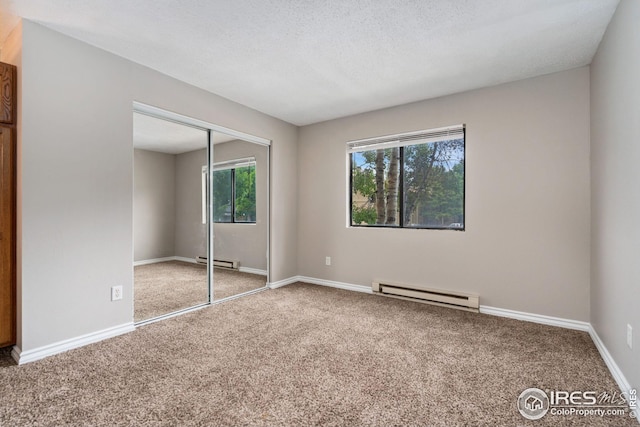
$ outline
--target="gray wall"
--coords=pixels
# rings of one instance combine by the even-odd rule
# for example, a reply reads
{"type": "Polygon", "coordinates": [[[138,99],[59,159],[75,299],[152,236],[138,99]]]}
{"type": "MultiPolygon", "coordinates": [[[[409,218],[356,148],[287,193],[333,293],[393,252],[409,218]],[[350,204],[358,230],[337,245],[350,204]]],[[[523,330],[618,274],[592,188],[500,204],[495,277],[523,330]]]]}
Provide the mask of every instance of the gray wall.
{"type": "Polygon", "coordinates": [[[268,148],[263,146],[239,140],[214,145],[214,162],[218,162],[252,156],[256,158],[256,224],[228,224],[218,223],[214,224],[214,250],[215,258],[236,260],[240,260],[240,266],[261,270],[267,270],[267,260],[266,256],[268,232],[267,213],[268,157],[268,148]]]}
{"type": "Polygon", "coordinates": [[[207,165],[207,148],[180,154],[176,156],[176,226],[175,255],[187,258],[193,259],[197,256],[207,254],[206,244],[207,242],[206,225],[202,223],[202,196],[201,192],[202,178],[202,166],[207,165]]]}
{"type": "MultiPolygon", "coordinates": [[[[201,169],[207,162],[206,149],[174,155],[136,149],[134,153],[134,261],[174,256],[193,258],[199,255],[206,255],[206,225],[202,224],[201,197],[201,169]]],[[[268,149],[263,146],[239,140],[214,145],[215,162],[248,157],[256,157],[256,191],[257,217],[256,224],[214,224],[214,251],[216,259],[240,260],[240,266],[267,271],[267,260],[266,255],[268,230],[267,215],[268,149]]]]}
{"type": "Polygon", "coordinates": [[[274,158],[272,180],[273,215],[272,234],[272,280],[281,280],[296,275],[296,264],[289,261],[296,258],[297,131],[296,127],[159,73],[29,21],[22,21],[22,62],[18,77],[22,84],[22,100],[18,118],[23,125],[18,169],[20,188],[18,260],[20,304],[18,346],[24,352],[50,344],[132,322],[133,242],[133,131],[132,104],[134,100],[272,140],[274,158]],[[110,287],[121,284],[124,288],[124,300],[110,302],[110,287]]]}
{"type": "Polygon", "coordinates": [[[640,133],[640,37],[638,26],[640,19],[640,1],[622,0],[607,30],[592,64],[591,73],[591,184],[592,208],[591,257],[591,323],[633,388],[640,389],[640,264],[637,257],[640,241],[640,199],[637,194],[640,183],[640,145],[637,140],[640,133]],[[626,324],[633,326],[633,351],[626,346],[626,324]]]}
{"type": "Polygon", "coordinates": [[[589,68],[584,68],[302,127],[299,139],[298,267],[300,275],[369,286],[373,279],[383,279],[479,293],[483,305],[585,321],[589,321],[589,209],[589,68]],[[466,154],[466,231],[347,228],[348,182],[346,142],[355,139],[460,124],[467,124],[466,154]],[[333,264],[325,267],[325,256],[331,256],[333,264]]]}
{"type": "Polygon", "coordinates": [[[134,251],[134,261],[146,260],[174,256],[174,249],[176,242],[176,156],[174,155],[144,150],[134,149],[134,204],[133,209],[134,251]]]}
{"type": "Polygon", "coordinates": [[[133,161],[130,62],[27,21],[23,21],[23,61],[19,76],[22,80],[22,158],[17,171],[22,177],[22,205],[18,215],[22,219],[21,278],[18,284],[22,292],[21,332],[17,345],[23,351],[130,322],[132,318],[132,278],[133,232],[132,225],[133,161]],[[110,288],[115,285],[124,285],[124,300],[110,302],[110,288]]]}

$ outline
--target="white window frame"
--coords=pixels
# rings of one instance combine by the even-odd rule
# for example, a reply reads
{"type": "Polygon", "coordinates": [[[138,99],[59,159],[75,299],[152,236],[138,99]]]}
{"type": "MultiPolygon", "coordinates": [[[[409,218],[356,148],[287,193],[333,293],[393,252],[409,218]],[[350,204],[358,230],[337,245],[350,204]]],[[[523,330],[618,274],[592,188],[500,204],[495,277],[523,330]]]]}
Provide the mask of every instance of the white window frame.
{"type": "MultiPolygon", "coordinates": [[[[346,146],[346,164],[347,168],[346,193],[346,228],[354,228],[367,229],[376,228],[426,230],[443,230],[452,229],[458,231],[465,231],[466,223],[466,165],[464,165],[464,179],[462,199],[462,209],[463,221],[460,227],[448,227],[444,228],[417,226],[408,226],[403,223],[403,213],[401,208],[399,225],[386,225],[378,224],[356,225],[352,224],[352,168],[351,159],[353,154],[367,151],[409,146],[421,144],[425,144],[461,138],[464,140],[464,160],[466,164],[466,124],[459,124],[450,126],[383,136],[347,141],[346,146]]],[[[404,196],[400,193],[399,199],[404,196]]]]}
{"type": "MultiPolygon", "coordinates": [[[[242,167],[253,166],[257,170],[256,161],[255,157],[248,157],[237,159],[213,163],[213,171],[234,169],[242,167]]],[[[206,193],[207,177],[208,172],[206,164],[202,168],[202,181],[201,185],[202,197],[202,223],[206,225],[207,213],[206,193]]],[[[254,224],[255,222],[246,223],[233,221],[229,224],[254,224]]],[[[235,211],[231,213],[235,216],[235,211]]],[[[236,184],[232,182],[232,186],[236,184]]]]}

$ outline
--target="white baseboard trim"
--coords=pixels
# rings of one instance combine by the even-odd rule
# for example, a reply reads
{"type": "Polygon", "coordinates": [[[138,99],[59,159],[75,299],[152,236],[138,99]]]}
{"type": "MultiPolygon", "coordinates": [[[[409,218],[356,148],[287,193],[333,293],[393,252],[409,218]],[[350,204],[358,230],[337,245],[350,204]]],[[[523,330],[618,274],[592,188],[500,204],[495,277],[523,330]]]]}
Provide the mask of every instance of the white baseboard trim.
{"type": "MultiPolygon", "coordinates": [[[[136,261],[134,262],[133,266],[138,266],[171,261],[179,261],[188,263],[197,264],[196,258],[191,258],[179,256],[170,256],[172,257],[167,257],[136,261]]],[[[245,273],[267,276],[268,272],[266,270],[258,269],[247,267],[240,266],[238,271],[245,273]]]]}
{"type": "Polygon", "coordinates": [[[133,322],[131,322],[80,336],[30,350],[26,351],[22,351],[18,346],[14,346],[11,354],[14,360],[20,365],[38,360],[76,348],[134,331],[135,329],[133,322]]]}
{"type": "Polygon", "coordinates": [[[368,286],[352,284],[341,282],[327,280],[314,278],[306,276],[295,276],[279,281],[270,283],[268,286],[271,290],[297,282],[302,282],[310,284],[318,285],[353,291],[372,294],[372,289],[368,286]]]}
{"type": "Polygon", "coordinates": [[[564,328],[589,332],[590,328],[590,324],[587,322],[568,319],[549,316],[530,313],[480,305],[479,311],[483,314],[491,315],[526,321],[552,326],[555,326],[564,328]]]}
{"type": "Polygon", "coordinates": [[[197,264],[197,260],[196,262],[195,258],[190,258],[178,256],[174,256],[173,259],[173,260],[178,261],[195,264],[197,264]]]}
{"type": "Polygon", "coordinates": [[[197,264],[195,258],[191,258],[178,256],[170,256],[172,257],[167,257],[151,259],[146,260],[134,261],[133,265],[136,266],[146,265],[151,264],[172,261],[178,261],[190,263],[197,264]]]}
{"type": "Polygon", "coordinates": [[[298,276],[298,281],[318,285],[330,287],[347,290],[359,292],[373,294],[372,290],[370,286],[359,285],[327,280],[314,278],[305,276],[298,276]]]}
{"type": "Polygon", "coordinates": [[[267,276],[268,274],[266,270],[257,269],[253,268],[240,266],[238,271],[245,273],[267,276]]]}
{"type": "MultiPolygon", "coordinates": [[[[628,397],[632,388],[630,384],[617,364],[611,355],[595,330],[592,325],[589,325],[589,333],[595,345],[609,370],[621,391],[628,397]]],[[[636,417],[640,424],[640,414],[636,417]]]]}
{"type": "Polygon", "coordinates": [[[292,277],[278,281],[274,282],[270,282],[267,286],[271,289],[275,289],[294,283],[299,281],[299,276],[292,276],[292,277]]]}
{"type": "Polygon", "coordinates": [[[134,261],[133,265],[136,266],[146,265],[151,264],[170,261],[176,260],[177,257],[167,257],[151,259],[136,261],[134,261]]]}

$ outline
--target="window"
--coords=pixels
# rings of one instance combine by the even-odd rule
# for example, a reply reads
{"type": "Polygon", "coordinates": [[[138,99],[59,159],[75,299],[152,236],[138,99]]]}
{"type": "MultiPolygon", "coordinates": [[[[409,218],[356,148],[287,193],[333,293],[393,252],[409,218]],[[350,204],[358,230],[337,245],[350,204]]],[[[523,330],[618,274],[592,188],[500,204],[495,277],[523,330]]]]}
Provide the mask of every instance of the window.
{"type": "Polygon", "coordinates": [[[362,226],[408,228],[447,229],[464,230],[465,148],[465,125],[449,127],[348,142],[348,151],[350,166],[350,225],[356,227],[362,226]]]}
{"type": "MultiPolygon", "coordinates": [[[[255,180],[256,166],[254,157],[213,164],[213,221],[217,223],[256,223],[256,189],[255,180]]],[[[206,165],[203,169],[203,223],[206,222],[206,193],[207,171],[206,165]]]]}

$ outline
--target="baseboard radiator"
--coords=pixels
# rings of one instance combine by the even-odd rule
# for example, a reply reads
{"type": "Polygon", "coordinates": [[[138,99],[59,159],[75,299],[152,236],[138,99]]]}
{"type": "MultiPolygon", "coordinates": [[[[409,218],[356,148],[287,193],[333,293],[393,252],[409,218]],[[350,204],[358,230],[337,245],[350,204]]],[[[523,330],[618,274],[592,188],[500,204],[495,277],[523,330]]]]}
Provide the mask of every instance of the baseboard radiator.
{"type": "Polygon", "coordinates": [[[372,289],[375,294],[440,306],[475,312],[479,312],[479,295],[447,290],[432,289],[417,285],[410,285],[387,282],[372,282],[372,289]]]}
{"type": "MultiPolygon", "coordinates": [[[[219,267],[238,270],[239,266],[239,261],[214,259],[212,264],[216,267],[219,267]]],[[[196,256],[196,262],[200,264],[207,264],[208,257],[204,256],[196,256]]]]}

